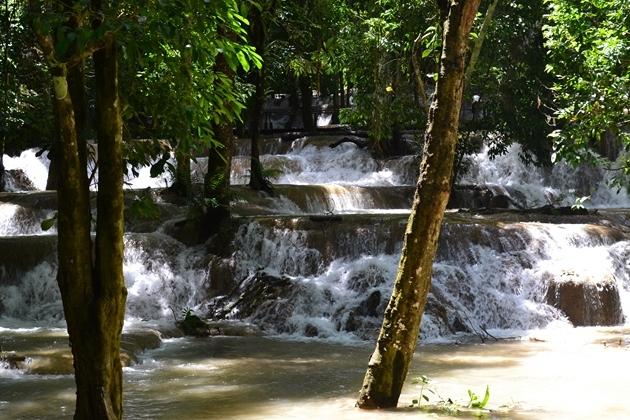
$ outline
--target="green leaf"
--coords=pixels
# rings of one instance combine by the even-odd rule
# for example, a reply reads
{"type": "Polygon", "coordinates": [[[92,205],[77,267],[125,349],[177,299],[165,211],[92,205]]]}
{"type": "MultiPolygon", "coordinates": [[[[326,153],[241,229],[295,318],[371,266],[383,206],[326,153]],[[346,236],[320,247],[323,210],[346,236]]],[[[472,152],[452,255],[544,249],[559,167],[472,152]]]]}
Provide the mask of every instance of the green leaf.
{"type": "Polygon", "coordinates": [[[47,231],[51,229],[51,228],[55,226],[57,219],[57,213],[55,213],[51,218],[42,220],[41,225],[40,223],[41,228],[43,231],[47,231]]]}
{"type": "Polygon", "coordinates": [[[242,51],[238,51],[236,55],[237,55],[237,58],[243,69],[243,70],[248,71],[249,71],[250,67],[249,63],[246,58],[243,52],[242,51]]]}

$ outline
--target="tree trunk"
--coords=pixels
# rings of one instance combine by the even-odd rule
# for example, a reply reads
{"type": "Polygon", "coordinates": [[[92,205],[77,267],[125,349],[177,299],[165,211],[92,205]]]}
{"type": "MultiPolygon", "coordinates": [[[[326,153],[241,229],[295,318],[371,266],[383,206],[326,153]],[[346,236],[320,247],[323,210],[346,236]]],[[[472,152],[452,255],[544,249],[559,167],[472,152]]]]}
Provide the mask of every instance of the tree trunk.
{"type": "Polygon", "coordinates": [[[346,107],[346,98],[344,82],[343,71],[342,70],[339,74],[339,78],[340,98],[340,106],[341,108],[346,107]]]}
{"type": "Polygon", "coordinates": [[[175,176],[175,180],[173,186],[174,190],[179,196],[189,198],[192,196],[192,187],[191,162],[190,164],[191,156],[188,145],[184,143],[180,140],[177,144],[175,152],[176,163],[175,176]]]}
{"type": "MultiPolygon", "coordinates": [[[[215,124],[213,129],[216,140],[223,146],[222,148],[214,147],[210,148],[208,152],[208,167],[207,172],[204,178],[204,197],[216,200],[214,205],[208,207],[206,211],[205,224],[206,226],[204,234],[208,235],[217,232],[221,222],[230,217],[230,179],[231,167],[234,145],[234,141],[233,128],[231,123],[226,122],[219,124],[215,124]]],[[[217,58],[215,66],[215,72],[222,73],[229,77],[233,85],[235,74],[230,68],[224,56],[220,54],[217,58]]]]}
{"type": "Polygon", "coordinates": [[[254,69],[252,73],[252,81],[255,87],[255,92],[250,104],[250,121],[249,132],[251,140],[250,167],[250,178],[249,187],[255,190],[262,190],[271,192],[271,186],[268,180],[265,179],[262,166],[260,162],[259,141],[260,135],[260,127],[263,117],[263,109],[265,98],[266,66],[264,58],[265,41],[266,37],[265,28],[262,13],[258,8],[253,7],[250,16],[250,22],[249,33],[250,41],[255,48],[257,53],[264,59],[260,69],[254,69]]]}
{"type": "MultiPolygon", "coordinates": [[[[122,126],[117,89],[117,66],[115,42],[110,38],[103,49],[94,54],[97,106],[97,132],[99,160],[108,164],[99,166],[99,182],[95,259],[93,264],[90,231],[91,220],[87,179],[77,141],[69,142],[69,136],[62,131],[59,153],[59,280],[74,360],[77,391],[75,419],[122,419],[122,368],[120,358],[120,339],[124,317],[126,294],[122,269],[123,259],[124,203],[122,191],[122,126]]],[[[58,101],[61,128],[70,125],[68,115],[73,115],[65,103],[58,101]]]]}
{"type": "MultiPolygon", "coordinates": [[[[104,34],[98,51],[94,53],[98,123],[97,132],[100,161],[108,163],[99,169],[98,209],[95,248],[91,244],[91,211],[85,152],[78,137],[73,100],[68,82],[68,67],[56,56],[53,36],[36,25],[37,9],[33,8],[34,29],[48,63],[54,89],[54,107],[58,123],[59,134],[55,152],[58,165],[58,279],[73,357],[77,392],[75,419],[122,419],[122,370],[119,352],[126,297],[123,275],[123,211],[124,203],[122,189],[123,162],[122,157],[122,124],[118,94],[116,48],[113,34],[104,34]]],[[[81,62],[89,53],[77,50],[68,60],[74,63],[81,62]]],[[[100,0],[92,2],[94,15],[102,16],[100,0]]],[[[69,4],[69,9],[77,12],[76,17],[86,10],[75,10],[76,4],[69,4]]],[[[93,24],[97,29],[101,22],[97,20],[93,24]]]]}
{"type": "Polygon", "coordinates": [[[302,113],[303,127],[304,131],[308,132],[312,132],[315,130],[315,126],[312,105],[312,91],[309,78],[305,76],[300,76],[299,79],[302,107],[302,113]]]}
{"type": "Polygon", "coordinates": [[[339,124],[339,110],[340,106],[339,91],[339,79],[333,77],[332,81],[333,89],[333,107],[330,124],[335,125],[339,124]]]}
{"type": "MultiPolygon", "coordinates": [[[[178,129],[179,136],[175,151],[176,167],[173,188],[178,195],[189,199],[192,197],[191,152],[192,141],[190,133],[190,128],[185,121],[181,121],[185,124],[178,129]]],[[[185,44],[180,50],[181,61],[180,66],[180,71],[183,77],[184,82],[181,87],[183,100],[181,106],[195,106],[190,102],[193,100],[192,87],[193,82],[192,63],[192,49],[185,44]]]]}
{"type": "Polygon", "coordinates": [[[5,179],[5,168],[3,163],[4,147],[4,139],[0,141],[0,192],[4,192],[6,184],[5,179]]]}
{"type": "MultiPolygon", "coordinates": [[[[85,85],[84,64],[82,59],[81,61],[68,69],[67,76],[68,88],[73,107],[74,113],[75,128],[77,137],[79,156],[81,164],[87,168],[87,97],[85,89],[85,85]]],[[[58,161],[55,150],[59,139],[57,138],[49,150],[48,157],[50,161],[47,181],[46,186],[46,190],[56,190],[58,177],[58,161]]],[[[58,118],[55,118],[55,124],[59,124],[58,118]]]]}
{"type": "Polygon", "coordinates": [[[288,78],[289,96],[289,121],[286,128],[290,130],[294,128],[297,117],[299,113],[299,107],[300,109],[298,90],[296,85],[297,83],[296,79],[290,74],[286,77],[288,78]]]}
{"type": "Polygon", "coordinates": [[[123,244],[124,222],[122,118],[118,93],[118,70],[117,51],[115,39],[111,36],[107,41],[105,47],[94,54],[96,87],[98,157],[108,164],[99,166],[99,186],[97,202],[97,219],[94,281],[95,285],[95,314],[94,325],[99,337],[95,339],[100,349],[97,357],[92,356],[92,363],[96,362],[96,371],[92,373],[92,382],[97,376],[96,387],[90,392],[98,394],[98,405],[90,408],[90,418],[122,418],[122,369],[120,357],[120,343],[125,311],[126,294],[123,271],[124,248],[123,244]],[[94,417],[95,412],[103,417],[94,417]]]}
{"type": "Polygon", "coordinates": [[[468,37],[480,0],[452,0],[441,4],[445,17],[440,72],[433,104],[430,111],[420,172],[412,209],[405,234],[402,253],[392,295],[385,313],[383,324],[374,353],[371,357],[357,404],[361,409],[396,407],[417,341],[421,318],[431,284],[432,264],[436,251],[443,216],[449,197],[452,171],[464,82],[465,59],[468,37]]]}
{"type": "Polygon", "coordinates": [[[491,4],[489,5],[485,15],[484,20],[480,29],[472,51],[470,59],[465,71],[465,81],[469,80],[473,72],[477,62],[486,36],[492,22],[495,11],[498,4],[499,0],[493,0],[491,4]]]}

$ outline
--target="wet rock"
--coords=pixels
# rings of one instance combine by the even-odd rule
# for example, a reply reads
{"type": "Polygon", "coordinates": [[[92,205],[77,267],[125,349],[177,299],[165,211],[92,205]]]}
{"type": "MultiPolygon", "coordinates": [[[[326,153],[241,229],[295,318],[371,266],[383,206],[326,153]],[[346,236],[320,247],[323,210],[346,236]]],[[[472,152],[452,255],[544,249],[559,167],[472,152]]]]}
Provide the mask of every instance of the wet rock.
{"type": "Polygon", "coordinates": [[[27,362],[27,358],[22,355],[18,355],[13,352],[0,353],[0,366],[4,366],[10,369],[18,369],[24,366],[27,362]]]}
{"type": "Polygon", "coordinates": [[[343,326],[343,330],[350,332],[354,332],[358,330],[361,324],[361,323],[357,318],[354,313],[355,312],[350,311],[347,316],[347,317],[343,326]]]}
{"type": "Polygon", "coordinates": [[[501,194],[497,195],[492,196],[488,203],[488,207],[491,208],[500,208],[505,209],[509,208],[512,200],[511,200],[509,196],[501,194]]]}
{"type": "Polygon", "coordinates": [[[367,269],[361,272],[354,275],[348,279],[348,288],[356,292],[362,293],[366,293],[368,289],[379,286],[386,282],[385,273],[376,267],[373,269],[367,269]]]}
{"type": "Polygon", "coordinates": [[[357,309],[356,313],[360,315],[367,316],[375,317],[379,315],[378,309],[381,302],[381,292],[377,290],[371,293],[368,298],[361,302],[357,309]]]}
{"type": "Polygon", "coordinates": [[[5,175],[7,176],[7,185],[10,185],[11,189],[15,191],[32,191],[37,190],[30,179],[22,169],[12,169],[6,171],[5,175]]]}
{"type": "Polygon", "coordinates": [[[200,218],[191,218],[187,217],[185,218],[175,219],[167,221],[163,226],[163,231],[168,235],[189,246],[193,246],[202,243],[203,239],[201,222],[200,218]]]}
{"type": "Polygon", "coordinates": [[[218,256],[211,255],[208,259],[208,279],[207,284],[209,284],[208,295],[210,298],[230,293],[236,286],[234,279],[234,263],[233,259],[216,257],[218,256]]]}
{"type": "Polygon", "coordinates": [[[319,333],[318,328],[314,326],[311,324],[307,324],[305,328],[304,329],[304,335],[307,337],[315,337],[319,335],[319,333]]]}
{"type": "Polygon", "coordinates": [[[229,295],[216,301],[209,309],[208,317],[216,319],[246,319],[263,327],[269,327],[285,333],[288,318],[292,315],[294,306],[291,302],[294,295],[299,292],[296,284],[288,277],[273,275],[264,271],[259,271],[245,281],[229,295]]]}
{"type": "Polygon", "coordinates": [[[565,270],[560,275],[550,279],[549,287],[546,296],[547,302],[564,313],[574,326],[608,326],[621,324],[624,320],[621,305],[619,291],[617,287],[616,280],[612,274],[606,274],[597,279],[585,274],[580,274],[573,271],[565,270]]]}

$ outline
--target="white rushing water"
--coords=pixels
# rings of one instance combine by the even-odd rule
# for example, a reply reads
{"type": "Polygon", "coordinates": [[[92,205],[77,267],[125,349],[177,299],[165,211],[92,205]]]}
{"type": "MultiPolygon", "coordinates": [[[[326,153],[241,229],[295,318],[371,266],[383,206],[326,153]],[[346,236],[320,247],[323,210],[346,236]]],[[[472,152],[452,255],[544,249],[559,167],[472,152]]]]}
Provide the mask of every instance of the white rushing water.
{"type": "MultiPolygon", "coordinates": [[[[187,248],[179,242],[165,235],[158,233],[150,234],[130,234],[125,236],[125,251],[124,270],[125,282],[128,290],[126,315],[129,321],[137,320],[152,321],[173,321],[175,314],[178,318],[184,309],[199,307],[207,297],[204,292],[207,281],[207,269],[198,263],[202,257],[198,249],[187,248]]],[[[61,298],[56,281],[56,262],[51,260],[42,262],[28,270],[16,273],[20,278],[4,275],[5,279],[0,284],[0,305],[3,317],[12,319],[34,321],[42,325],[57,325],[63,318],[61,298]]]]}
{"type": "Polygon", "coordinates": [[[463,184],[486,185],[497,189],[504,194],[511,196],[528,207],[535,207],[548,204],[559,205],[573,205],[578,197],[590,196],[589,200],[584,203],[585,207],[609,208],[630,207],[630,198],[625,190],[617,192],[617,188],[609,186],[611,174],[600,168],[594,168],[586,165],[576,168],[571,167],[562,161],[551,168],[543,168],[524,164],[519,156],[522,152],[521,145],[513,144],[508,148],[507,153],[491,159],[488,146],[484,146],[480,153],[471,155],[468,159],[470,166],[459,182],[463,184]]]}
{"type": "MultiPolygon", "coordinates": [[[[348,142],[332,149],[297,139],[285,154],[262,156],[264,165],[282,170],[278,181],[311,189],[300,197],[291,188],[279,189],[279,197],[238,197],[234,200],[248,202],[253,214],[272,208],[302,217],[240,219],[232,244],[222,244],[226,255],[214,256],[206,245],[191,248],[167,235],[165,228],[151,233],[126,234],[124,272],[128,292],[126,326],[168,325],[188,307],[200,315],[209,314],[256,323],[270,338],[164,339],[162,347],[145,353],[136,365],[125,369],[125,413],[132,418],[263,418],[280,417],[383,418],[391,413],[358,413],[352,406],[371,348],[365,341],[375,339],[396,273],[406,217],[387,214],[400,212],[400,204],[384,210],[387,203],[402,203],[401,185],[413,185],[416,157],[410,156],[384,161],[373,160],[367,152],[348,142]],[[341,223],[310,221],[303,213],[357,213],[367,211],[381,214],[357,220],[345,215],[341,223]]],[[[491,384],[493,405],[510,404],[517,418],[627,418],[627,408],[619,403],[628,392],[625,344],[627,329],[573,329],[564,313],[549,303],[549,287],[570,278],[600,291],[610,286],[618,290],[621,309],[627,324],[630,312],[630,247],[626,215],[622,227],[607,219],[570,223],[521,222],[481,216],[453,215],[444,227],[434,268],[433,285],[420,331],[424,342],[455,343],[488,333],[498,337],[525,336],[522,341],[484,346],[474,345],[423,347],[418,355],[421,365],[412,367],[411,377],[425,374],[437,378],[440,392],[447,397],[466,396],[466,389],[491,384]],[[575,404],[576,394],[590,404],[575,404]]],[[[50,215],[48,210],[30,210],[14,203],[0,203],[0,240],[7,240],[0,270],[0,350],[49,354],[66,347],[60,296],[57,286],[55,257],[46,250],[38,260],[23,264],[19,255],[11,256],[13,241],[32,241],[34,256],[38,244],[55,238],[40,235],[39,220],[50,215]]],[[[490,161],[487,149],[472,157],[473,164],[463,181],[487,186],[528,205],[572,204],[575,196],[588,191],[595,206],[627,205],[627,195],[615,196],[592,172],[559,166],[550,173],[524,166],[517,158],[520,149],[514,145],[505,156],[490,161]]],[[[0,366],[0,418],[67,418],[73,411],[74,387],[70,374],[34,375],[1,361],[0,366]]],[[[45,159],[28,150],[10,164],[27,172],[37,189],[45,184],[45,159]]],[[[149,168],[141,168],[139,176],[128,181],[132,188],[164,186],[170,177],[151,178],[149,168]]],[[[246,158],[234,159],[233,181],[246,182],[246,158]]],[[[409,383],[403,392],[402,405],[418,397],[416,388],[409,383]]],[[[204,175],[203,158],[192,168],[198,181],[204,175]]],[[[391,415],[419,417],[418,411],[399,411],[391,415]]],[[[585,302],[596,309],[602,302],[585,302]]]]}

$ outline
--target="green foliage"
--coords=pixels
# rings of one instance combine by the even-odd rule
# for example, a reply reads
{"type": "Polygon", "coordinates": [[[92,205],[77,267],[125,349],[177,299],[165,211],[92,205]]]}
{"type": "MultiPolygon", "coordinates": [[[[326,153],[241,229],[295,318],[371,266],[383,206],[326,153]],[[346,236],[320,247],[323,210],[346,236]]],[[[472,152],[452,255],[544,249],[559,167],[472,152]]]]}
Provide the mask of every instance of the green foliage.
{"type": "Polygon", "coordinates": [[[591,196],[584,196],[580,197],[576,197],[575,202],[571,207],[572,210],[580,210],[585,208],[584,202],[591,200],[591,196]]]}
{"type": "MultiPolygon", "coordinates": [[[[479,95],[481,112],[471,120],[463,120],[459,130],[464,132],[473,131],[484,133],[486,142],[491,145],[491,154],[497,155],[504,153],[509,145],[516,142],[522,144],[525,152],[522,157],[525,161],[544,164],[550,161],[551,144],[545,137],[551,130],[548,124],[550,110],[551,94],[548,88],[551,84],[551,76],[544,72],[547,55],[542,34],[543,17],[546,11],[543,0],[521,1],[503,1],[499,2],[475,67],[466,88],[465,101],[472,104],[474,95],[479,95]]],[[[478,19],[476,25],[478,30],[483,19],[478,19]]]]}
{"type": "Polygon", "coordinates": [[[129,208],[131,215],[137,218],[141,219],[150,220],[154,220],[159,218],[161,214],[160,208],[157,205],[154,200],[150,188],[138,194],[133,200],[129,208]]]}
{"type": "Polygon", "coordinates": [[[58,216],[57,212],[55,212],[52,217],[42,220],[40,224],[42,231],[47,231],[54,227],[56,225],[57,221],[57,216],[58,216]]]}
{"type": "Polygon", "coordinates": [[[347,79],[355,88],[353,109],[345,111],[340,115],[341,122],[366,126],[372,139],[376,144],[391,139],[394,126],[413,128],[422,128],[426,119],[414,95],[411,59],[413,42],[421,30],[424,34],[420,60],[425,81],[433,80],[433,76],[437,75],[436,66],[441,35],[437,27],[437,16],[433,2],[389,1],[385,0],[374,3],[370,2],[362,2],[345,11],[347,21],[340,30],[338,44],[341,50],[338,54],[338,62],[344,66],[347,79]]]}
{"type": "Polygon", "coordinates": [[[194,311],[193,309],[189,307],[186,307],[182,309],[181,314],[183,321],[190,321],[193,317],[197,317],[194,315],[194,311]]]}
{"type": "Polygon", "coordinates": [[[25,148],[40,145],[42,139],[50,140],[53,123],[53,118],[48,87],[48,76],[41,52],[36,47],[37,41],[28,24],[26,3],[14,0],[0,2],[0,26],[2,34],[0,41],[0,141],[4,141],[8,152],[16,153],[25,148]]]}
{"type": "Polygon", "coordinates": [[[483,398],[481,398],[471,390],[467,390],[469,400],[467,404],[462,404],[455,401],[450,398],[446,398],[441,397],[427,376],[422,375],[411,382],[414,384],[420,384],[419,398],[413,400],[409,407],[418,408],[426,412],[442,414],[453,416],[472,415],[476,417],[483,417],[491,412],[487,408],[490,398],[489,386],[487,386],[483,398]]]}
{"type": "Polygon", "coordinates": [[[283,171],[281,167],[266,167],[262,169],[262,174],[264,179],[274,180],[280,177],[283,173],[283,171]]]}
{"type": "Polygon", "coordinates": [[[479,396],[469,389],[468,391],[469,401],[468,406],[469,408],[484,409],[488,403],[490,398],[489,386],[487,386],[485,392],[483,399],[480,399],[479,396]]]}
{"type": "MultiPolygon", "coordinates": [[[[545,70],[554,77],[553,89],[557,130],[551,134],[557,159],[562,158],[571,163],[592,162],[598,157],[591,149],[604,139],[607,134],[615,135],[626,145],[630,144],[630,135],[628,130],[630,102],[630,3],[624,0],[598,0],[587,2],[576,2],[572,0],[546,0],[549,10],[544,28],[546,45],[549,50],[549,59],[545,70]]],[[[619,175],[624,176],[626,171],[620,171],[619,175]]]]}
{"type": "MultiPolygon", "coordinates": [[[[261,67],[260,58],[246,42],[246,26],[248,22],[240,8],[241,4],[233,0],[211,1],[196,0],[184,1],[139,3],[134,11],[137,20],[130,25],[123,42],[122,92],[124,93],[126,130],[131,137],[145,137],[170,140],[169,148],[186,151],[194,156],[209,147],[222,147],[215,139],[213,129],[215,125],[239,120],[246,99],[250,92],[247,86],[234,80],[233,76],[214,70],[219,56],[223,58],[232,72],[249,71],[252,66],[261,67]]],[[[168,159],[160,158],[152,168],[154,176],[169,167],[168,159]]],[[[146,155],[155,158],[155,153],[146,155]]],[[[135,162],[142,160],[136,157],[135,162]]]]}

